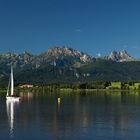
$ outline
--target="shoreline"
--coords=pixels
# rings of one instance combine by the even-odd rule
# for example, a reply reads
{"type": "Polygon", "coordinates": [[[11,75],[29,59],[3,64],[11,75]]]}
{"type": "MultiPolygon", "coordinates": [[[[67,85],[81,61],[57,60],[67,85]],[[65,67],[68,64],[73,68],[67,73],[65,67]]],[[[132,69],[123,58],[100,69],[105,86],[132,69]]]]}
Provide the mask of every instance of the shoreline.
{"type": "MultiPolygon", "coordinates": [[[[79,89],[65,88],[57,88],[59,89],[47,90],[49,89],[45,90],[47,92],[59,91],[62,92],[84,92],[82,91],[89,92],[121,92],[119,91],[124,92],[140,92],[140,89],[79,89]]],[[[38,92],[37,88],[27,88],[23,89],[16,88],[16,91],[18,89],[19,92],[30,92],[28,91],[35,93],[33,92],[38,92]]],[[[8,91],[5,89],[0,89],[0,93],[5,93],[8,91]]],[[[39,91],[44,91],[43,89],[39,89],[39,91]]]]}
{"type": "Polygon", "coordinates": [[[140,90],[134,90],[130,89],[132,90],[126,89],[60,89],[60,91],[128,91],[126,92],[131,91],[129,92],[134,91],[140,91],[140,90]]]}

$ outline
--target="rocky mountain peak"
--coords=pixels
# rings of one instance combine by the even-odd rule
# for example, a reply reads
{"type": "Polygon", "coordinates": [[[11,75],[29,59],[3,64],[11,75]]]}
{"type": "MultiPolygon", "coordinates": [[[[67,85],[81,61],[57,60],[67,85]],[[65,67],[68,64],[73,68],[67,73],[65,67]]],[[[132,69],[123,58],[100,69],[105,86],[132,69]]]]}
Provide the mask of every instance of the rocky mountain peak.
{"type": "Polygon", "coordinates": [[[108,58],[106,59],[111,60],[119,62],[126,61],[133,59],[134,58],[130,56],[126,50],[124,50],[117,52],[118,51],[113,51],[110,53],[111,54],[106,57],[108,58]]]}
{"type": "Polygon", "coordinates": [[[48,51],[40,55],[47,58],[48,60],[48,58],[59,59],[61,58],[62,59],[66,57],[68,57],[72,59],[72,58],[75,59],[79,59],[79,60],[84,62],[88,62],[92,60],[92,57],[85,53],[75,50],[75,49],[63,46],[64,47],[57,47],[49,48],[48,51]]]}
{"type": "Polygon", "coordinates": [[[120,53],[120,57],[128,60],[128,59],[132,59],[132,57],[128,54],[126,50],[123,50],[118,53],[120,53]]]}

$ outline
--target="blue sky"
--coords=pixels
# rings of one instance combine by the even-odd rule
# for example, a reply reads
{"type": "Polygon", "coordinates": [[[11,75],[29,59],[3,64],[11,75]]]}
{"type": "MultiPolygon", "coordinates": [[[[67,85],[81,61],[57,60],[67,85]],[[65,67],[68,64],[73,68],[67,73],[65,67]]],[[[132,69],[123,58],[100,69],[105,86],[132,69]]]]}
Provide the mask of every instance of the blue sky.
{"type": "Polygon", "coordinates": [[[120,50],[124,49],[128,51],[132,56],[136,57],[140,57],[140,0],[1,0],[0,3],[0,53],[5,53],[9,51],[19,53],[17,52],[29,51],[35,54],[38,54],[46,50],[50,47],[57,46],[63,46],[65,45],[73,48],[90,54],[96,57],[99,52],[102,56],[108,54],[113,50],[120,50]]]}

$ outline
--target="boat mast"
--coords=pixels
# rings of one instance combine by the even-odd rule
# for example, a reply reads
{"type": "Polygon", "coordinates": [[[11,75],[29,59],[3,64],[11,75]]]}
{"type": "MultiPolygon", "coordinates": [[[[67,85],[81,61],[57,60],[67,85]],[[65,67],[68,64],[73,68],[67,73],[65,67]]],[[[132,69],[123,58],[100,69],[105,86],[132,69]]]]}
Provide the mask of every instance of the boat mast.
{"type": "Polygon", "coordinates": [[[11,96],[14,95],[14,85],[13,72],[13,67],[11,65],[11,96]]]}

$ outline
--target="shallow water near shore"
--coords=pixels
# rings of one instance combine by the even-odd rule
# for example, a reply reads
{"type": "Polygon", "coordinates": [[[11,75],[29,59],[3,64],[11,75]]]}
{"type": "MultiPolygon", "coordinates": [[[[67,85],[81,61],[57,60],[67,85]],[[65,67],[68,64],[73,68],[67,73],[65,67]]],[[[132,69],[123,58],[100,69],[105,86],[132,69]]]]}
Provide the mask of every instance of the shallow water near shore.
{"type": "Polygon", "coordinates": [[[26,140],[31,139],[38,140],[47,140],[45,139],[54,140],[95,140],[133,140],[140,140],[140,93],[138,92],[135,93],[126,91],[126,92],[119,91],[115,92],[111,91],[106,92],[102,91],[93,92],[81,91],[83,92],[72,93],[74,92],[52,93],[20,93],[22,100],[18,103],[7,103],[5,99],[5,95],[3,94],[0,95],[0,139],[5,140],[11,140],[9,139],[18,140],[26,140]]]}

